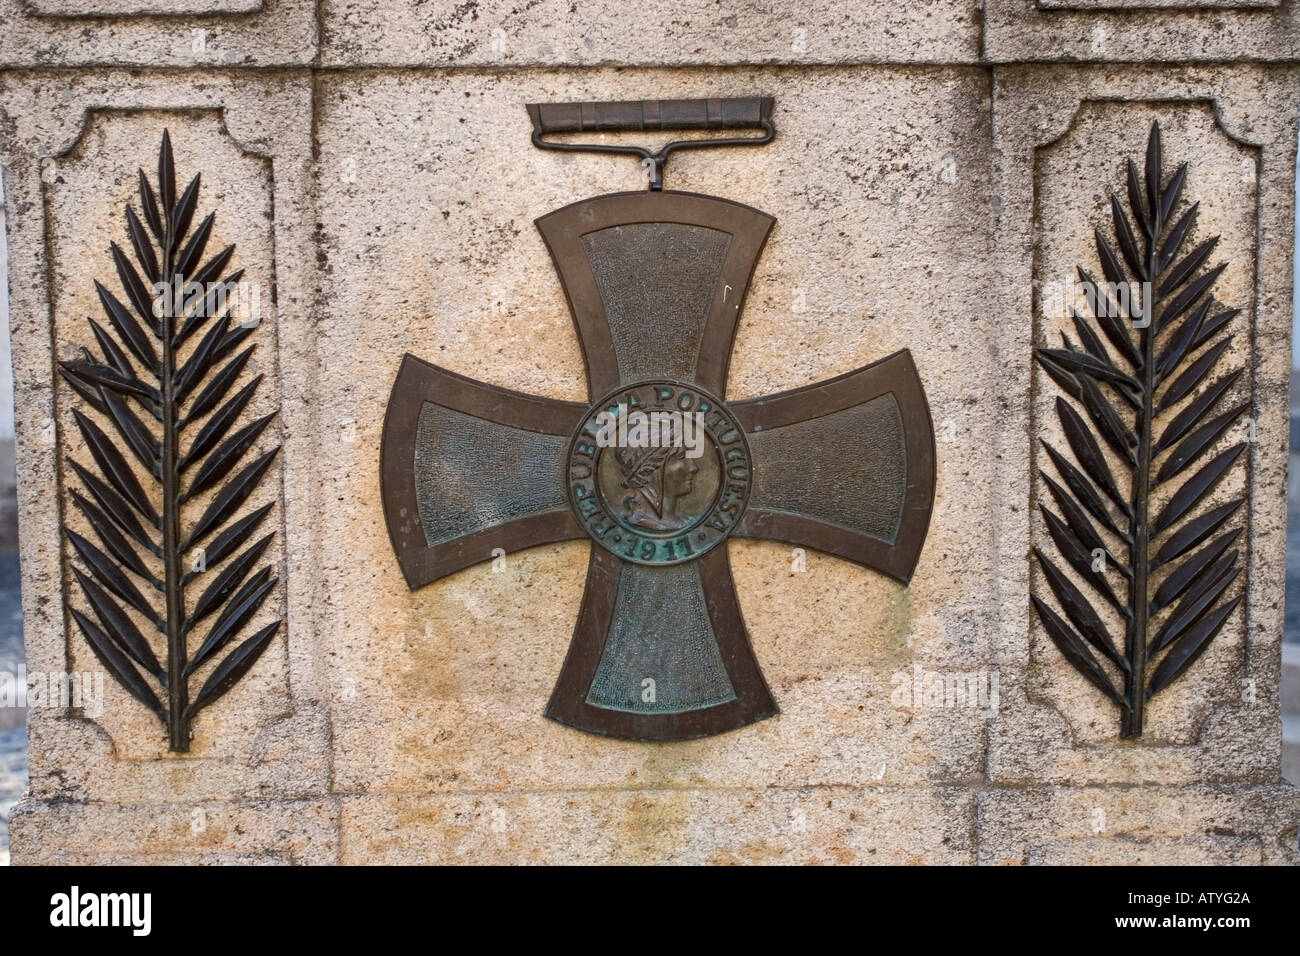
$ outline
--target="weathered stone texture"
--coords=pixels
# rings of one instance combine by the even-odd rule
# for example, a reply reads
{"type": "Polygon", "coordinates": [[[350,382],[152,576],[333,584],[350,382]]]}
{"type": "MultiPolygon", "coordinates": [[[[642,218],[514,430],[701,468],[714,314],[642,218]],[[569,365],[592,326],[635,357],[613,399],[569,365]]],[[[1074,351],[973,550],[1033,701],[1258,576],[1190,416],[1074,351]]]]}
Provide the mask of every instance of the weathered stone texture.
{"type": "Polygon", "coordinates": [[[102,718],[33,707],[31,791],[11,819],[14,862],[940,862],[1296,862],[1300,797],[1280,783],[1278,691],[1299,31],[1293,5],[1016,1],[857,5],[649,3],[636,22],[583,6],[274,0],[0,0],[0,133],[7,203],[28,668],[90,667],[90,654],[65,617],[67,481],[70,397],[53,368],[85,334],[137,166],[152,164],[163,127],[170,128],[182,171],[200,171],[221,237],[275,297],[258,349],[265,407],[279,410],[275,557],[286,627],[246,681],[200,719],[190,755],[169,755],[154,719],[109,682],[102,718]],[[667,165],[667,186],[738,199],[777,217],[738,330],[727,398],[747,398],[817,382],[910,347],[926,390],[937,438],[937,494],[929,536],[910,587],[817,552],[797,571],[789,547],[740,539],[727,544],[745,619],[781,715],[727,735],[679,744],[641,745],[582,735],[541,717],[575,624],[590,544],[575,542],[529,549],[408,593],[390,549],[377,490],[384,406],[403,352],[496,385],[567,400],[587,400],[576,335],[534,218],[582,197],[643,186],[632,159],[536,151],[523,105],[530,101],[775,94],[777,139],[761,149],[682,152],[667,165]],[[1038,542],[1035,436],[1051,434],[1050,393],[1031,366],[1032,348],[1060,327],[1033,288],[1092,261],[1091,233],[1153,118],[1167,129],[1167,162],[1191,161],[1187,196],[1201,200],[1204,234],[1222,233],[1220,298],[1243,309],[1231,362],[1247,366],[1259,439],[1231,489],[1250,493],[1247,613],[1152,711],[1147,737],[1119,742],[1117,714],[1064,663],[1030,616],[1030,548],[1038,542]],[[997,707],[945,707],[899,699],[920,673],[997,675],[997,707]],[[192,28],[210,29],[214,45],[192,45],[192,28]],[[1092,40],[1076,51],[1054,27],[1092,40]]]}
{"type": "Polygon", "coordinates": [[[229,67],[306,65],[316,54],[317,23],[314,0],[0,0],[0,68],[81,66],[191,67],[203,70],[229,67]]]}

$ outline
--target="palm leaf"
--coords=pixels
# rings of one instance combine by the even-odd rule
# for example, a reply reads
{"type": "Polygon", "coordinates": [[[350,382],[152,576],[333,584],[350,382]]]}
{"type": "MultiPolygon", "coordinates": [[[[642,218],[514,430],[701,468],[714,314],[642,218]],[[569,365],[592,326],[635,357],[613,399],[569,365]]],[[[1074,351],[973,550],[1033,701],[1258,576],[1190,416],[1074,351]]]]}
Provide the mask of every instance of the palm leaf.
{"type": "Polygon", "coordinates": [[[250,347],[229,363],[211,379],[194,400],[182,424],[187,424],[204,416],[219,404],[242,372],[252,353],[254,347],[250,347]]]}
{"type": "Polygon", "coordinates": [[[74,575],[104,628],[105,634],[113,638],[120,648],[166,687],[166,676],[154,652],[132,619],[98,586],[78,569],[74,569],[74,575]]]}
{"type": "MultiPolygon", "coordinates": [[[[272,508],[272,504],[266,504],[230,525],[209,544],[203,549],[205,570],[212,569],[240,547],[260,525],[262,521],[272,508]]],[[[189,582],[199,572],[193,572],[186,575],[185,583],[189,582]]]]}
{"type": "Polygon", "coordinates": [[[1159,272],[1164,272],[1173,259],[1179,252],[1184,238],[1195,221],[1199,207],[1199,203],[1194,203],[1170,230],[1164,243],[1161,247],[1157,267],[1159,272]]]}
{"type": "Polygon", "coordinates": [[[1075,571],[1099,594],[1118,611],[1124,613],[1126,608],[1116,595],[1102,572],[1094,569],[1094,562],[1091,554],[1084,548],[1079,540],[1059,518],[1046,508],[1042,508],[1041,512],[1049,533],[1062,555],[1075,571]]]}
{"type": "Polygon", "coordinates": [[[1094,315],[1095,320],[1106,336],[1134,370],[1140,369],[1142,364],[1141,356],[1133,343],[1132,337],[1121,321],[1122,309],[1095,281],[1081,265],[1078,269],[1080,281],[1086,296],[1093,302],[1102,306],[1094,315]]]}
{"type": "Polygon", "coordinates": [[[1226,623],[1228,617],[1243,598],[1239,595],[1207,615],[1198,623],[1184,634],[1170,649],[1153,674],[1145,695],[1148,700],[1179,677],[1195,662],[1226,623]]]}
{"type": "Polygon", "coordinates": [[[108,636],[76,608],[71,608],[71,614],[95,655],[118,682],[165,723],[167,719],[167,713],[155,693],[129,659],[108,636]]]}
{"type": "Polygon", "coordinates": [[[192,672],[206,663],[211,656],[221,651],[257,611],[276,583],[276,579],[270,576],[269,568],[263,571],[245,583],[219,616],[209,633],[191,659],[186,672],[192,672]]]}
{"type": "Polygon", "coordinates": [[[74,490],[70,493],[74,503],[83,514],[102,542],[107,550],[121,566],[161,588],[161,583],[155,578],[132,546],[101,510],[74,490]]]}
{"type": "Polygon", "coordinates": [[[1082,636],[1108,659],[1122,668],[1127,666],[1123,657],[1118,653],[1100,617],[1085,597],[1056,566],[1036,548],[1035,553],[1058,603],[1082,636]]]}
{"type": "Polygon", "coordinates": [[[1169,536],[1159,550],[1152,564],[1153,569],[1171,561],[1197,546],[1217,530],[1243,503],[1245,499],[1236,499],[1184,524],[1176,533],[1169,536]]]}
{"type": "Polygon", "coordinates": [[[1236,551],[1216,562],[1198,584],[1188,591],[1153,639],[1149,654],[1153,656],[1182,634],[1191,625],[1200,619],[1215,603],[1235,580],[1239,572],[1235,567],[1236,551]]]}
{"type": "Polygon", "coordinates": [[[1089,375],[1095,378],[1127,385],[1133,388],[1140,388],[1140,382],[1108,363],[1101,361],[1086,353],[1062,350],[1039,350],[1040,355],[1049,358],[1069,371],[1089,375]]]}
{"type": "Polygon", "coordinates": [[[1192,392],[1226,350],[1230,347],[1232,339],[1228,337],[1218,343],[1195,360],[1168,386],[1157,407],[1157,413],[1169,410],[1192,392]]]}
{"type": "Polygon", "coordinates": [[[243,276],[244,270],[239,269],[229,275],[219,283],[210,288],[202,300],[196,304],[187,314],[180,330],[176,332],[173,338],[173,347],[178,348],[198,329],[213,317],[223,313],[221,306],[237,288],[237,284],[243,276]]]}
{"type": "Polygon", "coordinates": [[[1085,644],[1060,617],[1053,612],[1049,606],[1035,596],[1032,600],[1033,605],[1044,625],[1049,636],[1069,662],[1091,683],[1117,704],[1123,704],[1123,699],[1100,664],[1095,659],[1085,644]]]}
{"type": "Polygon", "coordinates": [[[231,689],[250,669],[263,652],[280,625],[278,620],[261,629],[232,652],[215,670],[202,687],[186,713],[191,716],[210,704],[231,689]]]}
{"type": "Polygon", "coordinates": [[[239,383],[253,346],[227,363],[227,359],[254,331],[252,324],[231,328],[232,310],[213,318],[244,273],[237,269],[218,284],[235,254],[231,244],[205,260],[217,215],[209,212],[195,227],[202,184],[197,174],[178,196],[170,135],[165,132],[158,156],[156,187],[142,169],[139,175],[140,211],[125,209],[127,247],[110,242],[110,256],[120,292],[94,283],[107,325],[88,320],[102,360],[83,348],[84,359],[60,363],[61,376],[84,406],[72,412],[95,468],[68,461],[87,494],[71,490],[71,500],[97,538],[98,545],[71,527],[64,527],[75,560],[73,576],[95,619],[73,606],[70,617],[106,670],[167,726],[172,750],[188,750],[193,715],[219,698],[252,667],[278,629],[279,621],[264,625],[217,666],[191,701],[190,680],[198,669],[250,627],[277,582],[269,566],[255,570],[273,535],[246,544],[273,507],[269,502],[240,515],[278,451],[264,448],[251,465],[239,466],[266,436],[272,414],[241,424],[262,376],[242,384],[229,402],[224,397],[239,383]],[[199,651],[187,657],[186,635],[197,620],[211,615],[216,621],[199,651]],[[182,455],[181,438],[186,425],[216,410],[182,455]],[[136,614],[162,633],[165,653],[160,654],[136,624],[136,614]],[[213,499],[199,516],[186,513],[189,496],[210,491],[213,499]],[[186,292],[185,314],[172,295],[149,296],[159,282],[186,292]],[[192,543],[210,536],[211,544],[189,570],[184,570],[192,543]],[[207,325],[204,336],[183,357],[179,351],[190,335],[207,325]],[[182,471],[201,461],[187,491],[182,491],[182,471]],[[203,586],[191,612],[186,611],[188,587],[203,586]],[[187,411],[183,406],[192,392],[198,393],[187,411]],[[190,294],[196,283],[204,294],[190,294]]]}
{"type": "Polygon", "coordinates": [[[245,386],[219,410],[211,416],[193,440],[189,449],[179,462],[179,467],[183,471],[213,448],[223,438],[238,419],[251,398],[262,378],[260,374],[245,386]]]}
{"type": "Polygon", "coordinates": [[[1153,448],[1154,454],[1170,447],[1200,422],[1206,413],[1216,405],[1219,399],[1235,383],[1242,373],[1243,369],[1237,369],[1210,385],[1171,420],[1164,430],[1153,448]]]}
{"type": "Polygon", "coordinates": [[[1158,294],[1163,298],[1168,296],[1193,274],[1204,263],[1219,241],[1219,237],[1215,236],[1207,240],[1190,253],[1181,261],[1165,272],[1158,294]]]}
{"type": "Polygon", "coordinates": [[[142,526],[133,509],[112,489],[90,471],[73,459],[69,459],[70,466],[100,506],[114,521],[120,528],[159,557],[161,557],[161,551],[142,526]]]}
{"type": "Polygon", "coordinates": [[[195,623],[216,611],[242,582],[244,578],[264,553],[273,535],[268,534],[233,561],[211,582],[196,602],[190,617],[186,624],[186,630],[192,629],[195,623]]]}
{"type": "Polygon", "coordinates": [[[224,441],[202,464],[184,495],[187,499],[210,488],[229,472],[255,443],[265,428],[275,416],[271,413],[249,424],[224,441]]]}
{"type": "Polygon", "coordinates": [[[1237,528],[1226,533],[1182,563],[1179,567],[1169,573],[1157,589],[1150,606],[1149,615],[1154,616],[1177,599],[1189,588],[1194,586],[1208,567],[1216,561],[1241,533],[1241,529],[1237,528]]]}
{"type": "Polygon", "coordinates": [[[1226,334],[1237,311],[1217,305],[1212,292],[1227,263],[1210,264],[1219,237],[1196,237],[1199,203],[1178,211],[1190,173],[1185,163],[1164,181],[1160,129],[1153,123],[1141,167],[1131,159],[1124,164],[1127,211],[1115,194],[1110,198],[1110,236],[1097,229],[1093,238],[1104,287],[1082,265],[1077,268],[1092,314],[1070,313],[1080,347],[1037,348],[1038,364],[1063,393],[1055,399],[1057,417],[1072,456],[1042,444],[1063,484],[1041,476],[1062,517],[1042,507],[1042,523],[1057,552],[1077,577],[1073,581],[1040,549],[1034,551],[1049,596],[1064,613],[1064,618],[1043,598],[1033,596],[1033,604],[1046,633],[1074,669],[1121,709],[1121,736],[1141,735],[1146,703],[1189,669],[1223,627],[1241,598],[1228,595],[1238,575],[1234,545],[1242,529],[1224,527],[1243,503],[1240,499],[1196,513],[1242,455],[1242,443],[1216,451],[1221,440],[1249,409],[1249,402],[1227,400],[1242,379],[1240,368],[1209,378],[1232,341],[1226,334]],[[1143,284],[1142,310],[1122,310],[1108,290],[1143,284]],[[1118,613],[1103,616],[1090,604],[1089,589],[1118,613]],[[1148,326],[1129,329],[1127,322],[1137,317],[1153,319],[1148,326]],[[1125,594],[1115,591],[1110,570],[1119,572],[1125,594]],[[1111,634],[1107,620],[1119,620],[1123,634],[1111,634]],[[1158,486],[1164,502],[1152,500],[1158,486]],[[1124,680],[1119,691],[1111,675],[1124,680]]]}

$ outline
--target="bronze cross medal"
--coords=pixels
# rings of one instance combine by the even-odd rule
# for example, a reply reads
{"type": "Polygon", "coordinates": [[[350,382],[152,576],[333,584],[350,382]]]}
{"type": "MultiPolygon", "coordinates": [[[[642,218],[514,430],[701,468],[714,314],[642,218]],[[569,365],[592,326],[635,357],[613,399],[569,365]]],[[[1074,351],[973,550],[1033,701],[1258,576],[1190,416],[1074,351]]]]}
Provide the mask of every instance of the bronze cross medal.
{"type": "Polygon", "coordinates": [[[724,198],[661,189],[663,163],[673,149],[769,142],[773,135],[771,98],[530,105],[537,146],[641,154],[651,172],[651,190],[598,196],[564,207],[536,221],[559,273],[585,358],[590,405],[519,393],[471,380],[406,354],[396,380],[384,424],[381,475],[386,522],[402,570],[412,590],[503,552],[588,536],[592,541],[587,580],[574,635],[545,716],[583,731],[631,740],[674,741],[726,732],[778,711],[749,643],[723,543],[731,535],[777,540],[847,558],[907,583],[919,557],[932,509],[935,455],[927,402],[909,351],[826,381],[758,399],[726,402],[728,364],[742,304],[774,217],[724,198]],[[543,140],[552,132],[728,127],[762,129],[764,136],[673,142],[657,153],[633,146],[587,146],[543,140]]]}

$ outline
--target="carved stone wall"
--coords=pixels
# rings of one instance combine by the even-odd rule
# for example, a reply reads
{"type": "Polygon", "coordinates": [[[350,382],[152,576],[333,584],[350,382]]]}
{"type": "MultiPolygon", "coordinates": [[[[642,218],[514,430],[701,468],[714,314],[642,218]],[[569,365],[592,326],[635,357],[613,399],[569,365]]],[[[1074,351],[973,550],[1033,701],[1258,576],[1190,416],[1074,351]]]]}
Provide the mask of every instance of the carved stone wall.
{"type": "Polygon", "coordinates": [[[154,717],[110,679],[98,716],[74,707],[31,708],[31,790],[11,818],[13,862],[194,861],[331,862],[1299,862],[1300,795],[1281,783],[1279,704],[1295,149],[1300,96],[1300,24],[1292,1],[999,0],[896,4],[647,2],[634,27],[601,5],[299,0],[0,0],[0,135],[8,216],[25,628],[29,671],[68,673],[98,666],[69,614],[78,564],[60,527],[74,522],[75,395],[57,372],[101,314],[93,282],[114,276],[109,244],[127,242],[121,213],[168,129],[180,168],[202,174],[204,206],[262,294],[257,415],[276,410],[279,455],[263,483],[282,630],[243,681],[197,718],[189,753],[171,753],[154,717]],[[534,219],[582,197],[644,186],[632,160],[534,150],[525,102],[772,94],[778,138],[762,149],[683,152],[669,165],[667,187],[736,199],[776,217],[739,326],[726,399],[744,399],[822,381],[908,347],[926,389],[937,442],[937,491],[929,534],[910,586],[829,556],[746,539],[726,544],[747,628],[781,714],[731,733],[680,744],[629,743],[580,734],[541,716],[570,639],[591,545],[582,540],[506,554],[410,593],[392,554],[379,497],[379,445],[387,396],[405,351],[479,381],[564,400],[587,401],[583,365],[565,300],[534,219]],[[1035,346],[1056,347],[1068,320],[1042,291],[1095,259],[1092,235],[1158,119],[1170,164],[1188,161],[1187,196],[1201,201],[1200,236],[1219,234],[1217,299],[1240,309],[1230,355],[1256,436],[1222,495],[1245,494],[1239,611],[1203,658],[1151,706],[1143,737],[1120,740],[1115,709],[1062,658],[1030,608],[1043,586],[1031,552],[1044,541],[1040,438],[1058,443],[1053,384],[1033,361],[1035,346]],[[924,689],[964,678],[996,682],[996,702],[951,707],[924,689]]]}

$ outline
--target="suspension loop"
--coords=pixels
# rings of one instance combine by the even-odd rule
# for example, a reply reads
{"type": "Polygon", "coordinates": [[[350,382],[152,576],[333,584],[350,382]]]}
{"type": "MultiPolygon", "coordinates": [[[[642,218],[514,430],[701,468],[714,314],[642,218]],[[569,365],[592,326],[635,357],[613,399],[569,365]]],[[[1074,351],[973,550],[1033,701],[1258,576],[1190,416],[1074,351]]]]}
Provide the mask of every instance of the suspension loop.
{"type": "Polygon", "coordinates": [[[650,163],[649,188],[653,191],[662,190],[665,166],[671,153],[678,150],[739,146],[758,146],[769,142],[776,136],[772,117],[773,97],[746,97],[685,100],[659,100],[530,104],[527,108],[533,125],[532,142],[538,148],[560,151],[635,155],[650,163]],[[686,129],[758,129],[763,135],[672,141],[654,153],[646,147],[597,143],[572,143],[549,141],[544,136],[551,133],[652,131],[686,129]]]}

